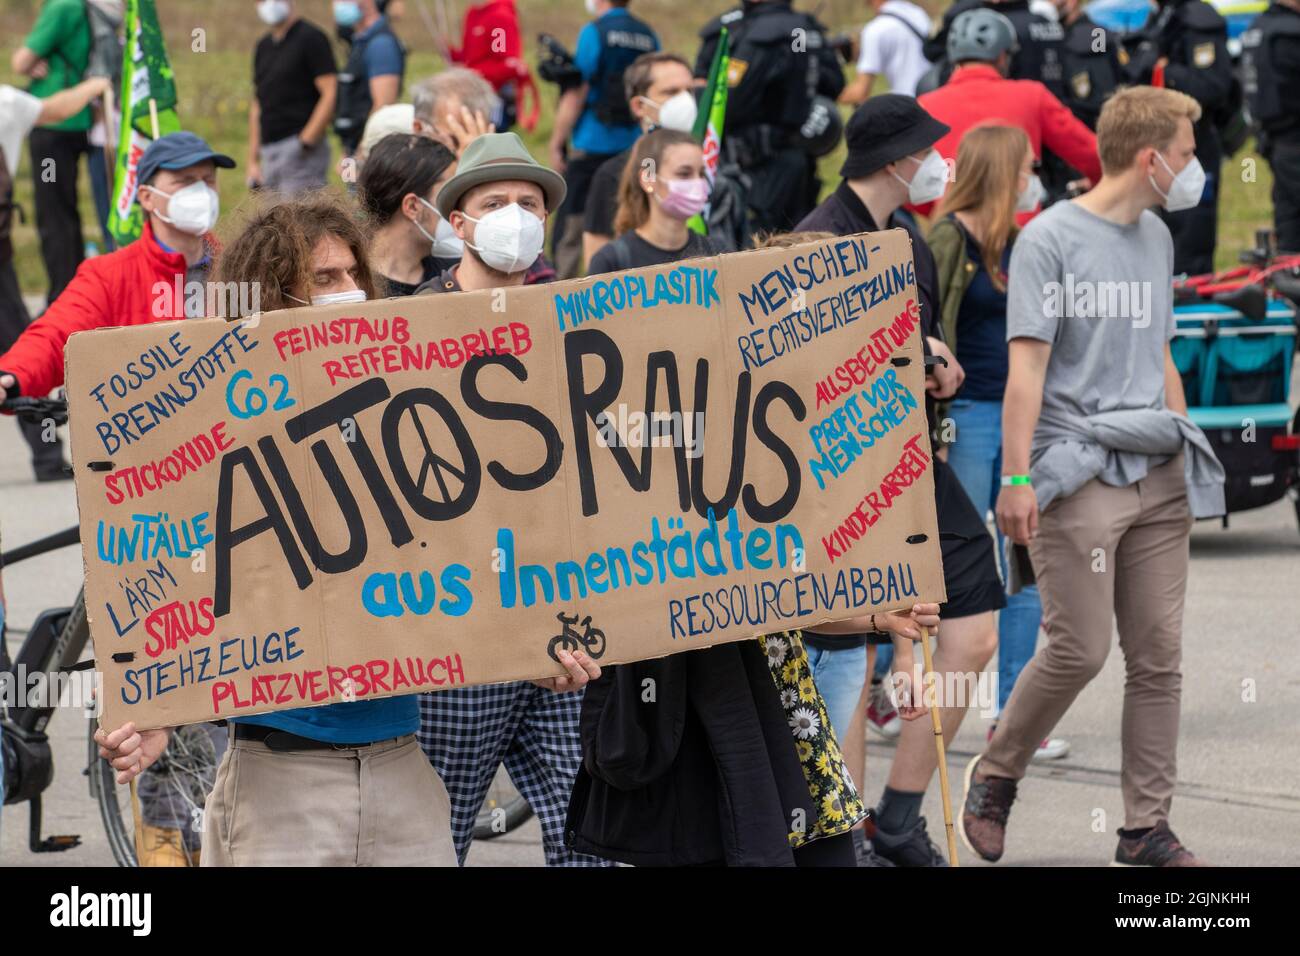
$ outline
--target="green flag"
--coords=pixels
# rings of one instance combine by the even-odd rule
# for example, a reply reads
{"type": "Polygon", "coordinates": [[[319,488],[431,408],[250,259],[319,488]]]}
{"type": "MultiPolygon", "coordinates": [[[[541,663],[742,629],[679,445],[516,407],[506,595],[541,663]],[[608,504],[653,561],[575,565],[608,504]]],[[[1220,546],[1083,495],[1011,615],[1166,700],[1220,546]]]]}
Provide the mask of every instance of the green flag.
{"type": "Polygon", "coordinates": [[[135,202],[137,187],[136,171],[140,157],[153,138],[182,130],[176,111],[177,99],[173,73],[167,55],[154,0],[127,0],[125,31],[127,42],[119,101],[122,112],[118,143],[112,207],[108,227],[119,247],[140,237],[143,224],[143,212],[135,202]],[[152,113],[157,113],[157,131],[153,127],[152,113]]]}
{"type": "MultiPolygon", "coordinates": [[[[718,44],[712,63],[693,134],[703,148],[706,179],[712,187],[719,164],[729,86],[729,32],[724,26],[720,33],[718,44]]],[[[708,229],[704,215],[697,215],[688,220],[688,227],[701,235],[707,235],[708,229]]]]}

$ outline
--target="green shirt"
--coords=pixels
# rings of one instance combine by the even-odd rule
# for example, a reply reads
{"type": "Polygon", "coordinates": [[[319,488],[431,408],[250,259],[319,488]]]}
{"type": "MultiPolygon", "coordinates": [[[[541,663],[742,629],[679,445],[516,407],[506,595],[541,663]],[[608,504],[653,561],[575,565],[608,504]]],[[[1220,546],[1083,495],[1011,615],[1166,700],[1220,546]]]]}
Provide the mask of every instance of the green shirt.
{"type": "MultiPolygon", "coordinates": [[[[83,0],[45,0],[35,24],[22,45],[48,63],[48,76],[32,81],[29,90],[35,96],[44,98],[78,84],[82,79],[88,63],[91,46],[91,34],[83,0]]],[[[42,128],[71,131],[88,131],[93,123],[89,107],[62,122],[42,128]]]]}

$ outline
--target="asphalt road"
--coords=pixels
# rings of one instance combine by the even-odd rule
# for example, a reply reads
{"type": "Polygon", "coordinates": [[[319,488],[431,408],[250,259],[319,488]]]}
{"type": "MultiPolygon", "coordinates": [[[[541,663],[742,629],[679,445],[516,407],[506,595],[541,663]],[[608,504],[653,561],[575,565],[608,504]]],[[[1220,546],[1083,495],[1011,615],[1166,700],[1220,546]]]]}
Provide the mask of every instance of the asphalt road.
{"type": "MultiPolygon", "coordinates": [[[[1193,531],[1191,572],[1185,613],[1184,682],[1178,789],[1170,821],[1184,843],[1210,862],[1248,866],[1300,864],[1300,667],[1300,531],[1292,502],[1285,500],[1267,508],[1234,516],[1229,530],[1204,522],[1193,531]]],[[[1114,829],[1122,824],[1119,735],[1123,675],[1121,654],[1114,652],[1099,677],[1084,691],[1056,730],[1073,748],[1066,759],[1032,769],[1013,811],[1003,865],[1105,865],[1115,850],[1114,829]]],[[[35,855],[27,850],[27,807],[4,807],[0,829],[0,864],[8,866],[108,866],[113,861],[82,771],[86,762],[86,722],[77,709],[58,712],[51,723],[57,770],[44,809],[46,833],[80,833],[83,845],[66,853],[35,855]]],[[[0,538],[7,548],[76,523],[72,483],[36,485],[31,479],[26,449],[12,420],[0,420],[0,538]]],[[[5,572],[9,647],[15,652],[28,625],[43,608],[71,604],[79,585],[80,557],[72,548],[17,565],[5,572]]],[[[539,829],[535,819],[518,831],[472,848],[469,865],[533,866],[542,864],[539,829]]],[[[960,801],[961,769],[984,740],[987,722],[972,713],[951,748],[949,763],[954,806],[960,801]]],[[[865,793],[874,802],[882,788],[892,747],[873,737],[869,741],[865,793]]],[[[942,813],[937,785],[932,787],[925,808],[932,834],[942,841],[942,813]]],[[[963,849],[963,864],[975,863],[963,849]]]]}

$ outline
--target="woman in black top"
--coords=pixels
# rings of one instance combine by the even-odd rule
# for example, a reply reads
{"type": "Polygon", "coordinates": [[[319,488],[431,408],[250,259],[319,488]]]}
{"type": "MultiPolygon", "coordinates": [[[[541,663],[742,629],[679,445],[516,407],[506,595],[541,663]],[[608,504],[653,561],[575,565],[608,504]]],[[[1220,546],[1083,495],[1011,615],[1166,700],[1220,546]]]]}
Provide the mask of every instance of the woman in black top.
{"type": "MultiPolygon", "coordinates": [[[[752,865],[853,866],[857,860],[851,832],[867,813],[847,770],[798,632],[777,632],[756,641],[739,641],[650,661],[609,666],[588,686],[580,718],[584,762],[576,778],[566,826],[570,846],[582,852],[636,865],[752,865]],[[654,707],[645,706],[645,687],[657,688],[654,707]]],[[[592,257],[590,275],[657,265],[724,252],[721,244],[688,230],[687,221],[702,209],[708,197],[702,150],[688,134],[660,129],[638,140],[621,181],[615,240],[592,257]]],[[[872,626],[904,636],[919,636],[917,624],[937,625],[937,605],[915,605],[910,613],[871,615],[872,626]]],[[[867,629],[865,618],[822,626],[831,634],[867,629]]]]}
{"type": "Polygon", "coordinates": [[[464,246],[433,206],[442,185],[456,173],[456,157],[446,146],[423,136],[398,133],[382,138],[370,152],[358,182],[358,196],[363,209],[371,219],[374,227],[370,259],[384,297],[413,295],[419,285],[459,261],[464,246]]]}
{"type": "Polygon", "coordinates": [[[719,254],[727,248],[717,241],[689,230],[687,222],[707,206],[710,188],[704,176],[703,150],[690,134],[666,129],[658,129],[640,138],[632,150],[620,184],[618,212],[615,221],[616,239],[598,252],[589,265],[588,274],[597,274],[669,263],[684,259],[719,254]]]}

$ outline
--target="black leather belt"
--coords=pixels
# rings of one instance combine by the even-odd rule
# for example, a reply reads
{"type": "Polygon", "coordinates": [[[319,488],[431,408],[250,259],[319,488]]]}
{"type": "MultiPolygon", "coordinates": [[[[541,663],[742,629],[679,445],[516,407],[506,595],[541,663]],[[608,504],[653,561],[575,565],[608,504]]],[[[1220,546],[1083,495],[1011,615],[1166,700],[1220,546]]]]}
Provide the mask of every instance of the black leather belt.
{"type": "Polygon", "coordinates": [[[336,743],[308,738],[269,726],[237,722],[233,724],[235,740],[262,742],[270,750],[278,752],[306,750],[352,750],[366,748],[383,741],[370,741],[351,743],[336,743]]]}

